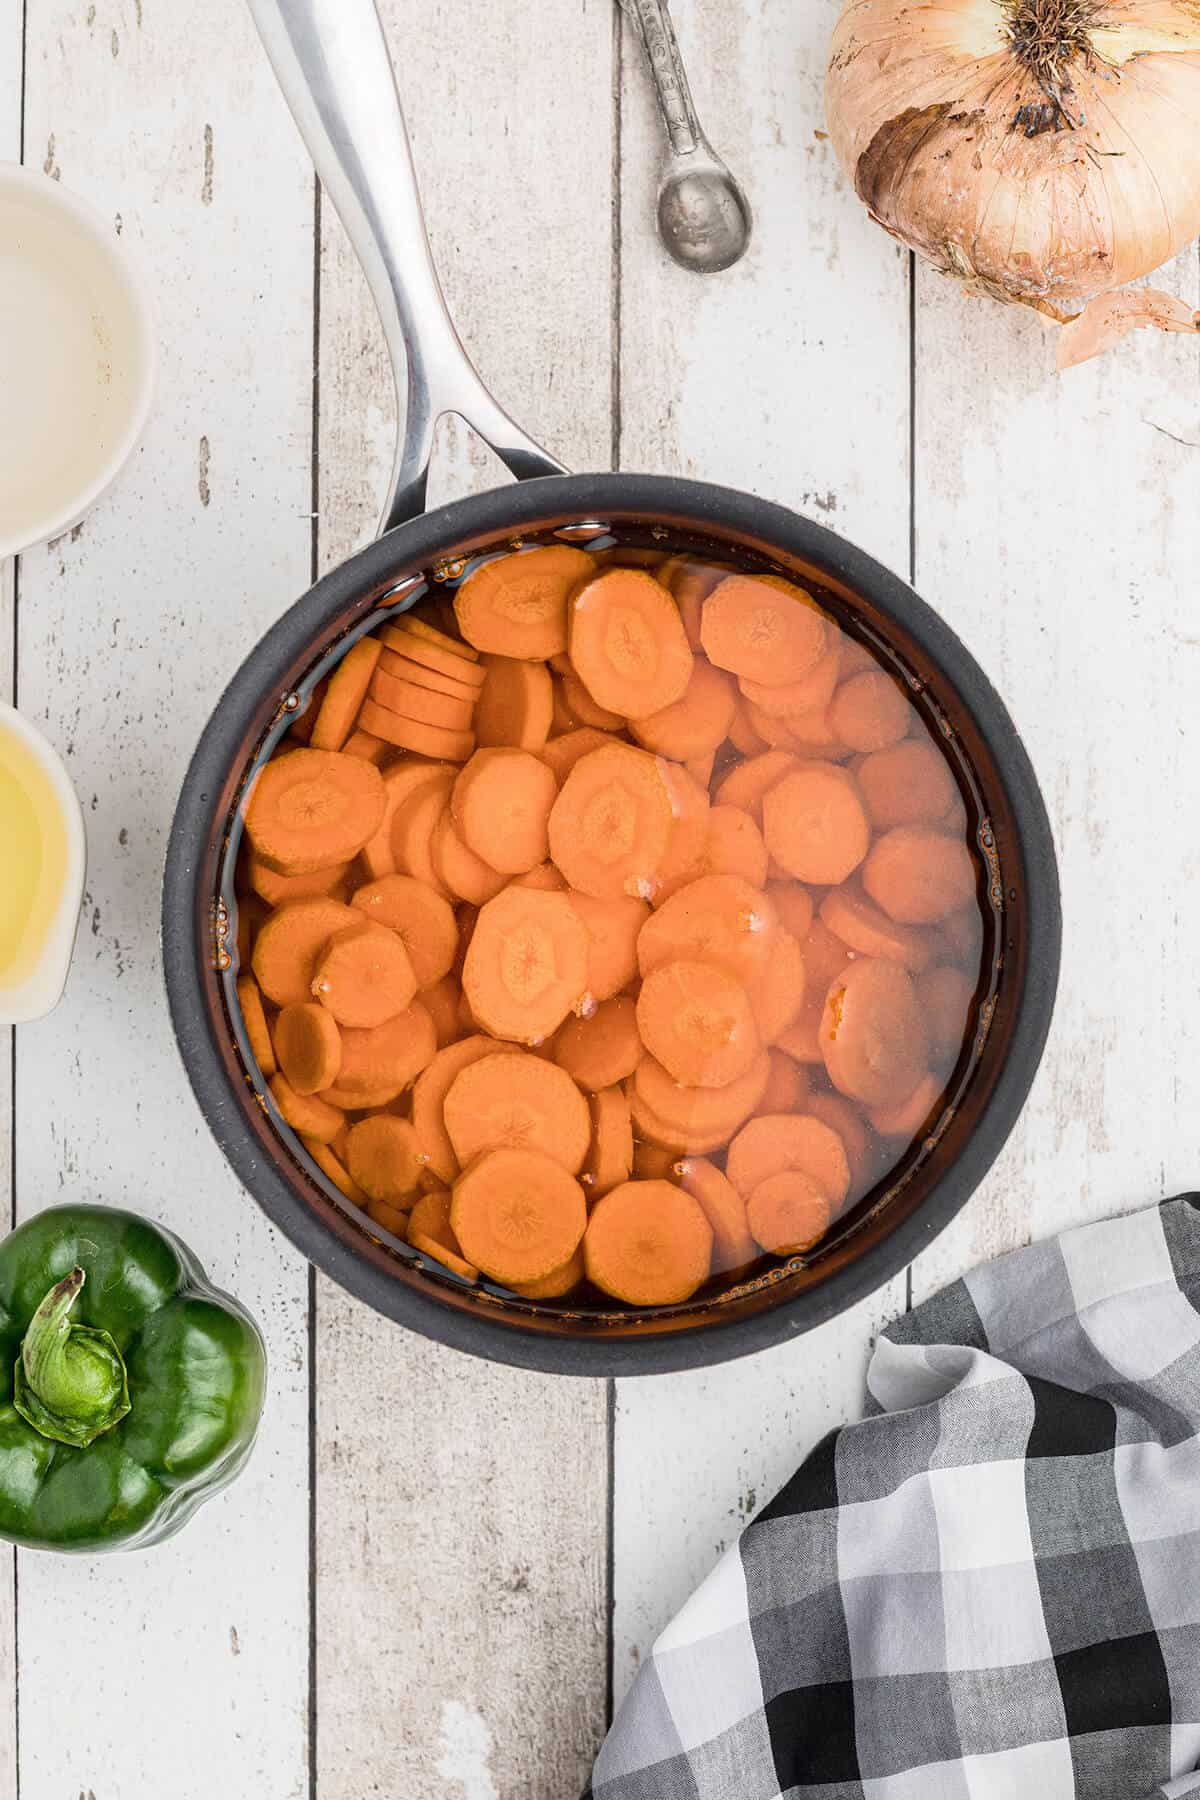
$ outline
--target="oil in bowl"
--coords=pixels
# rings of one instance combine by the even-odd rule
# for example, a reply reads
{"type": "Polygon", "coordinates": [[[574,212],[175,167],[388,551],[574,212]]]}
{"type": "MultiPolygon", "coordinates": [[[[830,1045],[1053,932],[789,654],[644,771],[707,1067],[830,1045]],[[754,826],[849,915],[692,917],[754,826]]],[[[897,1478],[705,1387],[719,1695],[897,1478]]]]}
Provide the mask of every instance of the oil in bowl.
{"type": "Polygon", "coordinates": [[[6,1023],[24,1022],[50,1011],[62,993],[71,955],[83,886],[84,840],[82,817],[74,791],[57,755],[32,726],[11,708],[0,704],[0,842],[5,848],[0,870],[0,1020],[6,1023]]]}

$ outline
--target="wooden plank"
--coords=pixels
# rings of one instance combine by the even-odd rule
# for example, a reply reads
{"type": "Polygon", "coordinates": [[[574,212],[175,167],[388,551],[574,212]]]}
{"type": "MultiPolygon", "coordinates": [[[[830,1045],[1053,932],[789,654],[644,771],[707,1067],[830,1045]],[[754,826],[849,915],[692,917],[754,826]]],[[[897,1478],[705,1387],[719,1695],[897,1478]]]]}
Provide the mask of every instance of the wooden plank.
{"type": "MultiPolygon", "coordinates": [[[[578,1792],[604,1727],[606,1671],[607,1401],[605,1385],[533,1376],[467,1359],[397,1330],[321,1280],[317,1314],[317,1786],[323,1800],[359,1800],[368,1789],[431,1800],[450,1794],[553,1800],[578,1792]]],[[[419,9],[392,0],[384,7],[440,267],[463,337],[495,390],[533,432],[578,466],[608,465],[610,436],[611,11],[588,0],[570,7],[554,31],[519,0],[496,0],[481,32],[478,11],[460,0],[419,9]]],[[[321,299],[321,558],[325,565],[345,555],[373,526],[392,450],[391,390],[372,308],[330,208],[325,207],[321,299]]],[[[452,428],[433,492],[442,499],[496,481],[496,467],[452,428]]]]}
{"type": "MultiPolygon", "coordinates": [[[[918,288],[916,503],[918,585],[971,645],[1012,709],[1044,786],[1061,862],[1065,926],[1062,980],[1049,1049],[1026,1111],[996,1169],[950,1231],[914,1266],[914,1297],[920,1298],[984,1257],[1081,1220],[1139,1206],[1195,1183],[1200,1118],[1185,1086],[1200,1049],[1200,945],[1187,899],[1198,869],[1190,821],[1200,800],[1200,646],[1194,592],[1200,528],[1195,502],[1200,436],[1193,343],[1144,332],[1107,356],[1058,377],[1050,339],[1032,314],[962,299],[947,283],[922,270],[918,288]]],[[[1198,302],[1195,250],[1155,280],[1198,302]]]]}
{"type": "Polygon", "coordinates": [[[23,70],[22,46],[23,42],[23,0],[0,0],[0,160],[20,161],[21,145],[21,101],[23,70]]]}
{"type": "Polygon", "coordinates": [[[177,12],[152,0],[98,0],[94,7],[30,0],[26,155],[99,204],[146,270],[157,309],[162,366],[155,414],[140,454],[114,493],[73,534],[23,560],[19,683],[23,707],[64,751],[84,804],[90,859],[85,915],[66,999],[49,1021],[22,1032],[18,1068],[20,1213],[60,1199],[113,1199],[171,1223],[264,1324],[273,1373],[262,1441],[247,1476],[168,1545],[148,1554],[74,1564],[33,1554],[20,1556],[21,1790],[25,1794],[172,1795],[172,1800],[205,1800],[213,1794],[308,1795],[308,1469],[307,1268],[270,1228],[225,1166],[192,1100],[169,1028],[158,948],[159,874],[183,766],[216,696],[254,638],[307,583],[310,557],[312,178],[240,0],[214,0],[181,26],[177,12]]]}
{"type": "MultiPolygon", "coordinates": [[[[653,209],[662,138],[637,41],[625,27],[621,175],[621,464],[720,480],[779,500],[848,535],[903,571],[908,562],[908,280],[906,258],[847,202],[823,133],[822,70],[838,0],[793,8],[752,0],[734,10],[716,0],[675,7],[682,50],[717,148],[745,185],[755,214],[755,238],[746,260],[724,275],[700,278],[674,267],[656,241],[653,209]]],[[[619,1699],[659,1631],[743,1525],[826,1430],[860,1410],[868,1338],[905,1304],[902,1277],[854,1312],[794,1344],[705,1375],[619,1383],[616,1415],[614,1689],[619,1699]]]]}

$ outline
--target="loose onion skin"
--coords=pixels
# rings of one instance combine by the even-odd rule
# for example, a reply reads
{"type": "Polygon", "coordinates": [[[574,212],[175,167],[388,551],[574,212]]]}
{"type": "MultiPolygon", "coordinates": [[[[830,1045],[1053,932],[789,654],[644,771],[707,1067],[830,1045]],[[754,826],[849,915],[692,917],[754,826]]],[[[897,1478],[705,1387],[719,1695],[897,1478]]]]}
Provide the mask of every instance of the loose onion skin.
{"type": "MultiPolygon", "coordinates": [[[[1087,355],[1136,323],[1171,329],[1200,329],[1200,317],[1176,301],[1156,308],[1139,299],[1114,306],[1111,291],[1150,272],[1200,233],[1200,7],[1195,0],[880,0],[849,0],[834,32],[826,85],[828,123],[836,150],[862,201],[886,230],[971,291],[1030,306],[1059,322],[1076,318],[1095,295],[1107,295],[1102,320],[1088,334],[1087,355]]],[[[1080,360],[1078,332],[1073,352],[1059,360],[1080,360]]]]}

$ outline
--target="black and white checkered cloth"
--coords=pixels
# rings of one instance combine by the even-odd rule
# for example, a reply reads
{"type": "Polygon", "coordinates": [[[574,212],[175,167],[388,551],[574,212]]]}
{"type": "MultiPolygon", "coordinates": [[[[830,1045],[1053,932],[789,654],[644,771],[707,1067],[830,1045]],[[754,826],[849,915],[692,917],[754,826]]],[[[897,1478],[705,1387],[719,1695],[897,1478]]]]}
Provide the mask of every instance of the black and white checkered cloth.
{"type": "Polygon", "coordinates": [[[749,1528],[658,1641],[605,1742],[593,1773],[593,1800],[1180,1800],[1200,1793],[1200,1195],[1185,1197],[1021,1250],[980,1268],[889,1328],[876,1345],[868,1377],[872,1417],[830,1435],[749,1528]]]}

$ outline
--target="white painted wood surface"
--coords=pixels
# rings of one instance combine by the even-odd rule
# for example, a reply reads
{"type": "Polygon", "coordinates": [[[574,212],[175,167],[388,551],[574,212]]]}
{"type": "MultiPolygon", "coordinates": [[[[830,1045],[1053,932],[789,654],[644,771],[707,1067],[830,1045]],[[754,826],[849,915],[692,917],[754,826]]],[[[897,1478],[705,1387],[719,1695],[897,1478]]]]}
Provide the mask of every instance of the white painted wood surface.
{"type": "MultiPolygon", "coordinates": [[[[901,1279],[819,1334],[705,1375],[577,1385],[486,1367],[408,1337],[318,1279],[310,1361],[309,1273],[242,1195],[201,1125],[170,1040],[156,951],[159,865],[178,780],[216,689],[263,627],[308,583],[312,558],[314,346],[318,384],[316,557],[326,567],[370,534],[391,453],[392,401],[376,323],[337,224],[323,208],[314,332],[314,181],[238,0],[180,13],[160,0],[27,0],[25,156],[101,204],[154,278],[164,365],[154,424],[130,474],[77,535],[24,559],[18,644],[21,703],[66,751],[84,797],[91,844],[88,907],[67,1001],[53,1019],[18,1035],[15,1205],[22,1216],[59,1196],[121,1198],[170,1220],[263,1318],[272,1350],[272,1408],[253,1469],[173,1545],[142,1557],[74,1562],[28,1555],[0,1554],[0,1800],[183,1799],[571,1800],[616,1697],[677,1605],[818,1436],[858,1410],[871,1336],[906,1300],[901,1279]]],[[[1200,1149],[1195,1083],[1200,947],[1188,898],[1200,865],[1191,827],[1200,797],[1200,634],[1194,620],[1200,403],[1190,342],[1145,338],[1060,379],[1041,327],[918,274],[911,320],[909,260],[868,222],[834,170],[820,112],[824,52],[837,1],[676,0],[677,28],[712,135],[752,194],[757,237],[744,266],[701,284],[664,260],[650,223],[659,134],[638,49],[605,0],[543,8],[449,0],[384,5],[440,263],[463,336],[504,403],[568,461],[703,475],[775,497],[842,531],[906,574],[914,526],[917,583],[974,648],[1012,706],[1046,786],[1063,863],[1068,945],[1052,1048],[1021,1126],[982,1192],[911,1273],[917,1298],[985,1254],[1189,1183],[1200,1149]]],[[[21,0],[0,0],[0,158],[19,147],[21,0]]],[[[452,430],[436,492],[447,497],[493,478],[486,460],[452,430]]],[[[9,1204],[7,1043],[0,1043],[0,1221],[9,1204]]],[[[8,691],[12,591],[0,574],[0,693],[8,691]]],[[[1173,272],[1180,292],[1200,287],[1194,251],[1173,272]]]]}

